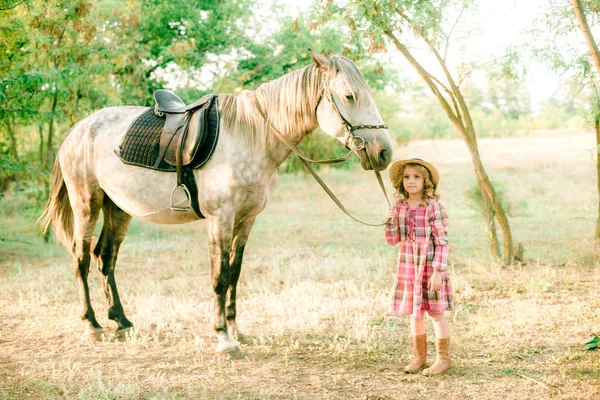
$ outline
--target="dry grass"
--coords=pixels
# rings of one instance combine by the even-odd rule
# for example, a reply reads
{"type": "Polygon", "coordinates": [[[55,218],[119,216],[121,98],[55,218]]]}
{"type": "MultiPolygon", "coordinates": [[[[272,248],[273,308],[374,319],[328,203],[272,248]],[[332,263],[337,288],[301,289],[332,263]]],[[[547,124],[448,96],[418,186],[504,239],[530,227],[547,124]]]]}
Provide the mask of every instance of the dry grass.
{"type": "MultiPolygon", "coordinates": [[[[386,318],[388,292],[393,282],[395,249],[386,245],[380,228],[363,227],[343,216],[309,177],[285,175],[264,213],[259,217],[248,247],[239,290],[239,323],[252,341],[243,347],[247,358],[235,361],[214,357],[216,341],[212,332],[212,305],[205,228],[203,222],[182,226],[158,226],[134,222],[121,251],[117,277],[127,315],[137,326],[127,340],[90,343],[82,339],[75,282],[65,250],[39,241],[29,219],[6,213],[8,199],[2,200],[2,236],[31,243],[0,242],[0,398],[163,399],[183,398],[232,399],[419,399],[427,397],[451,399],[600,399],[600,360],[597,351],[584,351],[582,343],[600,332],[599,256],[592,249],[597,202],[593,135],[576,135],[481,140],[481,153],[490,176],[503,185],[512,210],[511,224],[516,241],[525,244],[526,263],[503,268],[489,259],[483,218],[467,203],[465,192],[473,185],[474,177],[469,158],[461,141],[415,142],[397,151],[397,158],[412,154],[425,155],[440,167],[442,199],[451,214],[452,263],[451,269],[457,308],[451,314],[455,368],[442,377],[429,378],[401,373],[411,353],[407,320],[386,318]]],[[[370,221],[382,220],[386,205],[370,174],[356,170],[324,172],[324,177],[353,212],[370,221]]],[[[110,333],[99,280],[92,274],[90,284],[97,317],[110,333]]]]}

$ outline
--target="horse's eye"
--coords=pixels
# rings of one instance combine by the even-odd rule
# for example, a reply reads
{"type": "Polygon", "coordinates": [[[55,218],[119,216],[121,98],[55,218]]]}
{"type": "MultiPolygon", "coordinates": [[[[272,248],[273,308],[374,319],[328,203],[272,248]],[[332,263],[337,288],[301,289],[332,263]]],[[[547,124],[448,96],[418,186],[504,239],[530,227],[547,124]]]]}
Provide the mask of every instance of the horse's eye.
{"type": "Polygon", "coordinates": [[[351,101],[353,101],[354,97],[352,93],[348,93],[346,95],[345,94],[346,100],[351,101]]]}

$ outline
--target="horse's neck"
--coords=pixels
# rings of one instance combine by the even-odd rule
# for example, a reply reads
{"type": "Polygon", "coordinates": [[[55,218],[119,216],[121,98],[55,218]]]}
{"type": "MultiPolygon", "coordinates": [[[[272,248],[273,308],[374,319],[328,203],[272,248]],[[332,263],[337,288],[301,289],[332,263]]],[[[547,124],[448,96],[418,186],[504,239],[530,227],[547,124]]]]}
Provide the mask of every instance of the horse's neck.
{"type": "Polygon", "coordinates": [[[307,136],[311,132],[316,129],[318,125],[316,124],[308,124],[304,126],[298,126],[296,131],[290,132],[282,132],[276,124],[269,124],[271,138],[267,141],[267,145],[264,149],[265,158],[266,157],[274,162],[276,168],[285,162],[285,161],[293,152],[292,148],[297,148],[300,144],[307,136]]]}
{"type": "Polygon", "coordinates": [[[273,161],[281,165],[292,151],[279,136],[283,136],[288,143],[297,147],[307,135],[318,127],[316,115],[316,109],[318,93],[322,90],[320,84],[316,83],[317,73],[312,66],[289,74],[272,82],[263,85],[252,93],[254,102],[261,119],[266,119],[268,129],[264,134],[271,136],[265,141],[267,145],[265,150],[273,161]]]}

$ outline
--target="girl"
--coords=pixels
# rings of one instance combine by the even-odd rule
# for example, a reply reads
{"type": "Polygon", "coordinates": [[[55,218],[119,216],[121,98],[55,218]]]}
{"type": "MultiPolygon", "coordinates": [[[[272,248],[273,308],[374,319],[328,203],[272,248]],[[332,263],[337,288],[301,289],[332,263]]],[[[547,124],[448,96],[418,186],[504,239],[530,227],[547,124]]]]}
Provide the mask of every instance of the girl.
{"type": "Polygon", "coordinates": [[[435,363],[423,371],[423,375],[433,375],[442,373],[452,366],[449,354],[449,326],[444,312],[453,309],[453,295],[447,271],[447,262],[449,250],[446,230],[448,218],[442,205],[438,202],[439,196],[436,190],[439,180],[439,174],[432,164],[417,158],[395,161],[390,168],[390,178],[395,189],[396,204],[387,211],[388,222],[385,227],[385,237],[388,244],[393,245],[399,244],[397,275],[392,294],[390,313],[398,315],[411,315],[411,331],[415,355],[410,364],[405,367],[405,372],[418,373],[426,362],[426,338],[424,326],[424,312],[427,312],[434,325],[437,355],[435,363]]]}

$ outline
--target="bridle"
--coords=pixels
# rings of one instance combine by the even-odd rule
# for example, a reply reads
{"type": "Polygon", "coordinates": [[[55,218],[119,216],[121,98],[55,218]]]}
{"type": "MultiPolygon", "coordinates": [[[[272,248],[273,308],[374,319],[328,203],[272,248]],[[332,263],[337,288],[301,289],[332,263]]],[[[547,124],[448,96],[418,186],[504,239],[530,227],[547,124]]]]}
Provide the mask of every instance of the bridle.
{"type": "Polygon", "coordinates": [[[383,124],[379,125],[367,125],[363,124],[359,125],[353,125],[341,112],[328,84],[325,84],[324,92],[315,106],[315,113],[324,95],[332,106],[340,118],[346,130],[344,141],[346,148],[357,152],[365,149],[365,139],[360,136],[354,135],[353,131],[361,129],[388,129],[387,125],[383,124]],[[358,145],[356,145],[356,140],[360,141],[358,145]]]}
{"type": "MultiPolygon", "coordinates": [[[[364,151],[372,166],[368,152],[366,152],[366,144],[364,138],[354,134],[354,131],[361,129],[387,129],[387,125],[383,124],[379,125],[354,125],[348,121],[340,111],[335,100],[335,98],[327,82],[324,86],[323,92],[316,104],[315,109],[315,113],[323,97],[327,98],[333,108],[339,116],[344,126],[345,130],[344,145],[350,151],[344,156],[339,158],[326,160],[313,160],[307,157],[276,128],[275,128],[266,116],[257,102],[256,107],[260,114],[281,141],[298,156],[307,169],[313,176],[338,207],[348,216],[358,222],[370,226],[384,226],[389,220],[389,219],[382,223],[376,224],[367,223],[358,219],[349,213],[343,205],[318,175],[309,163],[326,164],[330,164],[339,163],[345,161],[354,153],[358,156],[358,152],[364,151]]],[[[379,171],[373,170],[386,199],[388,206],[391,206],[379,171]]]]}

